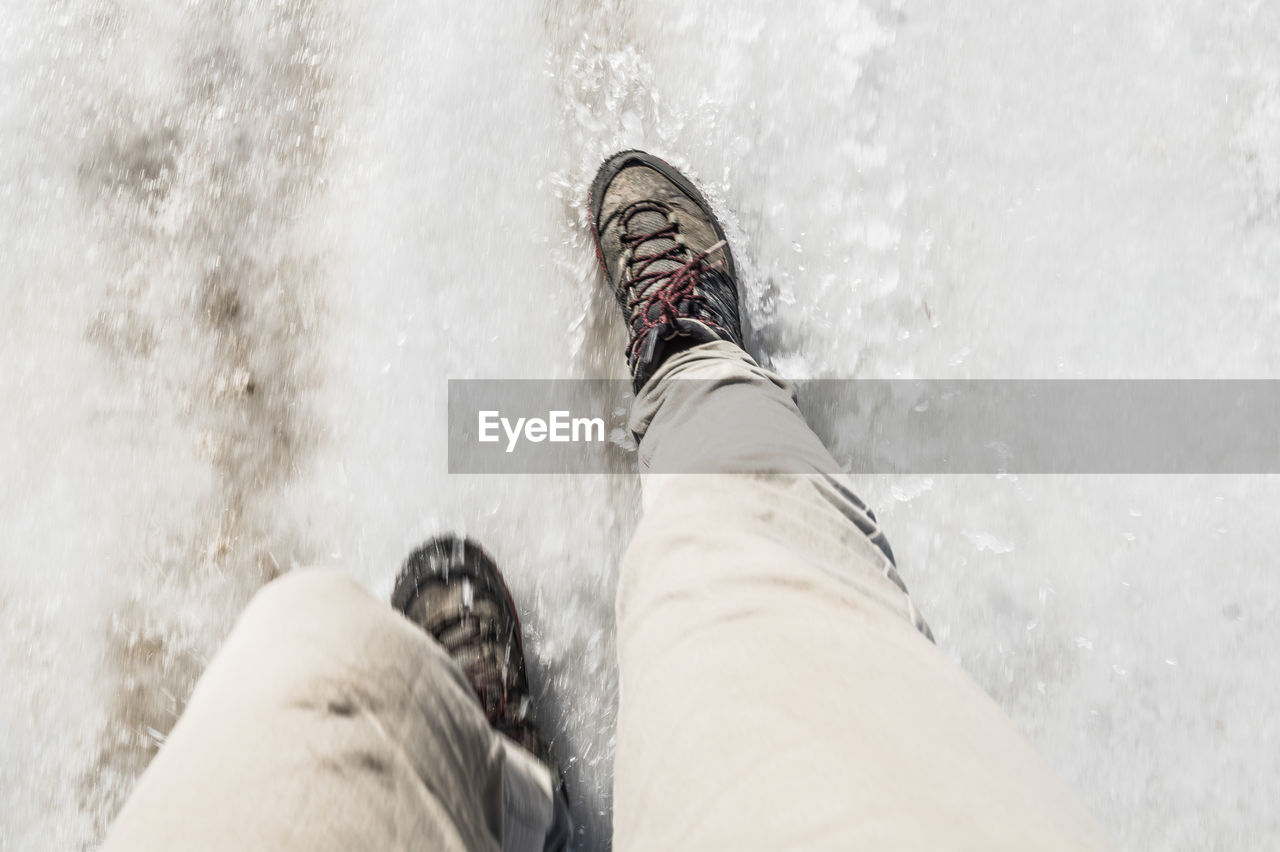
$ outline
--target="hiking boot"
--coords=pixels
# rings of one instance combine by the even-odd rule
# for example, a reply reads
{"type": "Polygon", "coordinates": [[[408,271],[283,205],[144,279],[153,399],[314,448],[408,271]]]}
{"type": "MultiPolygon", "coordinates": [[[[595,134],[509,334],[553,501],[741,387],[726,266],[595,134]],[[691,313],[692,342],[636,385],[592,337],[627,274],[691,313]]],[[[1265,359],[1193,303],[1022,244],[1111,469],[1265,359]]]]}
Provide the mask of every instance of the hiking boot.
{"type": "Polygon", "coordinates": [[[705,199],[686,177],[662,160],[641,151],[623,151],[604,161],[593,183],[590,199],[593,231],[599,261],[611,283],[629,329],[628,363],[637,393],[670,354],[704,343],[721,340],[743,346],[734,262],[723,231],[705,199]]]}
{"type": "Polygon", "coordinates": [[[484,710],[491,727],[515,741],[558,773],[546,743],[534,728],[530,713],[530,699],[520,627],[516,609],[502,576],[491,558],[472,540],[443,535],[428,542],[411,553],[395,582],[391,605],[435,638],[461,669],[484,710]]]}

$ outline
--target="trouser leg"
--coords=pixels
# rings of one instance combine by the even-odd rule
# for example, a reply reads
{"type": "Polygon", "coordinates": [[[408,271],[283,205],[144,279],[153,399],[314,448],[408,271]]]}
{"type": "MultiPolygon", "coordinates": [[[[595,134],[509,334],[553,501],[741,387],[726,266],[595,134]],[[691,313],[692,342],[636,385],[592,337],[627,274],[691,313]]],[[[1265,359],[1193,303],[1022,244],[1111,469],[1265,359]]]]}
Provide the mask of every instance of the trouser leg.
{"type": "Polygon", "coordinates": [[[896,575],[878,527],[800,416],[788,388],[734,346],[717,342],[674,355],[638,395],[634,415],[643,468],[668,472],[644,477],[644,514],[624,562],[618,595],[620,701],[615,779],[615,845],[618,850],[809,848],[1039,850],[1106,848],[1104,838],[1073,796],[1055,779],[993,701],[925,637],[926,628],[896,575]]]}
{"type": "Polygon", "coordinates": [[[121,813],[108,838],[107,850],[291,850],[408,849],[473,850],[510,848],[522,838],[539,850],[551,817],[550,774],[510,741],[493,732],[459,669],[428,635],[339,573],[306,571],[292,573],[262,589],[198,684],[187,709],[121,813]]]}

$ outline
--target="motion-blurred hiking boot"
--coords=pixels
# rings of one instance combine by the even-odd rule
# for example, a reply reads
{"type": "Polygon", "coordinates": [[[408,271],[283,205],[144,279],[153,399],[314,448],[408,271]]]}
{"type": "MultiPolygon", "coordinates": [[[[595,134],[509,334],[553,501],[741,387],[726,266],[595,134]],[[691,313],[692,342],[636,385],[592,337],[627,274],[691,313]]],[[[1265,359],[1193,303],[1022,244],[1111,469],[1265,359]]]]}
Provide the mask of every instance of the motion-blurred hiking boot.
{"type": "Polygon", "coordinates": [[[669,355],[696,345],[723,339],[743,347],[734,262],[724,234],[708,203],[692,183],[669,164],[642,151],[623,151],[604,161],[592,185],[590,204],[598,258],[615,291],[631,334],[627,354],[635,389],[639,390],[669,355]]]}
{"type": "Polygon", "coordinates": [[[462,671],[483,708],[490,726],[530,752],[551,771],[553,794],[552,822],[545,838],[544,850],[564,850],[572,840],[573,822],[568,807],[564,776],[552,757],[548,745],[533,726],[521,631],[517,612],[502,575],[491,558],[473,540],[442,535],[427,542],[411,553],[396,580],[391,605],[439,641],[462,671]]]}
{"type": "Polygon", "coordinates": [[[436,639],[463,671],[491,726],[525,748],[555,770],[548,748],[533,726],[521,633],[516,609],[503,579],[492,559],[472,540],[443,535],[427,542],[411,553],[397,578],[391,600],[394,607],[436,639]]]}

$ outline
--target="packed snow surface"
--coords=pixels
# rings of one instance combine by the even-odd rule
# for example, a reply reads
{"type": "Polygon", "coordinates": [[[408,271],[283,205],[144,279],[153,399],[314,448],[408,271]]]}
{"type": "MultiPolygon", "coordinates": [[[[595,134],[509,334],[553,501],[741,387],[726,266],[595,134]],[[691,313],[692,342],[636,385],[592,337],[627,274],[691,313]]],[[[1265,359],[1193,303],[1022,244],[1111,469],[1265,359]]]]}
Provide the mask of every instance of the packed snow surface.
{"type": "MultiPolygon", "coordinates": [[[[540,712],[568,774],[583,849],[607,847],[617,682],[612,603],[619,561],[638,517],[639,483],[626,467],[602,476],[449,476],[444,449],[447,378],[623,377],[623,334],[594,264],[584,198],[597,163],[620,147],[646,147],[691,172],[722,211],[743,279],[750,348],[793,378],[1280,378],[1280,5],[1252,0],[1070,0],[908,3],[901,0],[423,2],[328,0],[2,0],[0,23],[0,851],[92,848],[182,709],[195,681],[255,588],[277,573],[304,565],[338,566],[384,597],[402,557],[427,534],[454,529],[479,537],[505,567],[525,621],[540,712]]],[[[993,695],[1126,850],[1257,850],[1280,846],[1280,693],[1273,660],[1280,641],[1280,480],[1262,476],[860,476],[939,644],[993,695]]],[[[839,414],[824,409],[813,422],[838,457],[848,457],[839,414]]]]}

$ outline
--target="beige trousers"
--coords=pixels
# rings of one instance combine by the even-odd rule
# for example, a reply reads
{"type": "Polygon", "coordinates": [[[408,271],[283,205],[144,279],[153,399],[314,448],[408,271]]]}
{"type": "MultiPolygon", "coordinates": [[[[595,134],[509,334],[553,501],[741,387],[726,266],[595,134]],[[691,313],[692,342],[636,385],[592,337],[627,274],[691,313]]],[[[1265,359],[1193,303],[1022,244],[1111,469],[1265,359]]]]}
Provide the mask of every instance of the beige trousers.
{"type": "Polygon", "coordinates": [[[995,703],[933,645],[893,566],[879,528],[796,409],[791,388],[729,343],[714,343],[673,356],[651,380],[633,410],[633,430],[643,434],[640,465],[654,472],[644,479],[644,512],[623,565],[617,602],[620,696],[615,773],[614,834],[616,850],[972,850],[984,852],[1104,849],[1108,842],[1071,793],[1057,781],[995,703]]]}
{"type": "Polygon", "coordinates": [[[185,712],[136,788],[109,834],[105,849],[177,852],[392,850],[540,850],[552,819],[551,775],[521,748],[492,730],[460,670],[426,633],[340,573],[300,570],[272,583],[255,596],[226,643],[202,677],[185,712]]]}
{"type": "MultiPolygon", "coordinates": [[[[895,572],[881,531],[800,416],[789,387],[730,344],[716,342],[672,356],[639,395],[632,415],[644,471],[644,514],[624,562],[617,601],[620,691],[615,778],[614,846],[619,850],[873,849],[878,850],[1074,850],[1107,848],[1097,827],[980,688],[936,649],[895,572]]],[[[459,672],[429,637],[337,575],[302,573],[274,583],[259,594],[197,688],[191,704],[115,825],[107,848],[332,850],[534,848],[551,817],[547,774],[489,729],[459,672]]]]}

